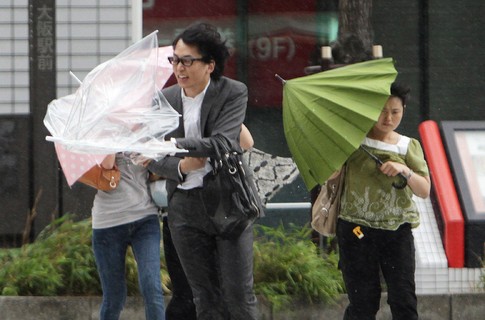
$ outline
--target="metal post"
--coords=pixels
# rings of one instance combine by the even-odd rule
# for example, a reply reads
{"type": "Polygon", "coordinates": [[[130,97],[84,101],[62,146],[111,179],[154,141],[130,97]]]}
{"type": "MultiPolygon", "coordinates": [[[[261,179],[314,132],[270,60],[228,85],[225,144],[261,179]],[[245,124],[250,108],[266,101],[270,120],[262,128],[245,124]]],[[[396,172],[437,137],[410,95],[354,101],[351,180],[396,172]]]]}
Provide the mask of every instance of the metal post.
{"type": "Polygon", "coordinates": [[[31,214],[33,219],[31,236],[35,236],[51,221],[52,217],[58,215],[59,199],[59,176],[57,160],[53,144],[44,140],[48,132],[43,123],[48,103],[56,98],[56,63],[55,0],[29,0],[29,44],[30,76],[30,147],[31,152],[30,175],[30,182],[31,198],[30,202],[31,214]]]}

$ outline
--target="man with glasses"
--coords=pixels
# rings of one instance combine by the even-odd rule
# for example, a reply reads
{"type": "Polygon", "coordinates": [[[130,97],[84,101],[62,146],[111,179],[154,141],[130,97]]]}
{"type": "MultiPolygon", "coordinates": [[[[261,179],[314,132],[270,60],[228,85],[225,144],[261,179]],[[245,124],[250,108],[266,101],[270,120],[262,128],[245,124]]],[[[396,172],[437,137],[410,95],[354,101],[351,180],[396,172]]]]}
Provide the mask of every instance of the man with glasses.
{"type": "MultiPolygon", "coordinates": [[[[212,169],[207,157],[213,153],[210,137],[219,134],[223,135],[233,141],[238,141],[247,106],[247,87],[242,83],[222,76],[229,51],[215,27],[205,23],[197,23],[188,28],[173,40],[174,54],[169,58],[178,84],[162,90],[170,104],[183,116],[179,127],[170,134],[175,140],[177,146],[189,150],[188,156],[182,158],[175,156],[148,163],[148,169],[158,175],[167,177],[167,187],[169,203],[168,225],[171,236],[176,253],[169,251],[173,258],[179,257],[192,291],[197,312],[197,319],[206,320],[230,319],[235,320],[249,320],[257,318],[256,300],[253,290],[253,228],[248,228],[238,237],[229,239],[220,237],[209,217],[214,212],[207,212],[205,200],[202,195],[204,177],[212,169]]],[[[175,292],[180,287],[178,281],[184,281],[182,272],[178,271],[179,278],[172,278],[175,292]]],[[[166,265],[173,271],[177,261],[169,259],[166,265]]],[[[171,238],[164,235],[164,240],[169,242],[171,238]]],[[[170,319],[169,313],[170,306],[167,310],[167,319],[170,319]]],[[[166,251],[170,242],[163,245],[166,251]]]]}

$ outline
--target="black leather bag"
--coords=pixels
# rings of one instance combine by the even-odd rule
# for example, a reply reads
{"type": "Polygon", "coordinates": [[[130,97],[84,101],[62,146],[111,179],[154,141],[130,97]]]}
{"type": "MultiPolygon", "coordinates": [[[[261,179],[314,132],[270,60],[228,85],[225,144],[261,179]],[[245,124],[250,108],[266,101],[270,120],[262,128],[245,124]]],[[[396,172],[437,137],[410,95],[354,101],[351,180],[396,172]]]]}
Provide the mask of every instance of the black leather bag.
{"type": "Polygon", "coordinates": [[[215,154],[210,160],[213,168],[212,172],[206,175],[204,179],[203,195],[207,213],[211,219],[219,235],[224,238],[237,238],[247,228],[253,224],[256,219],[263,216],[263,206],[252,177],[252,173],[243,162],[242,155],[242,151],[238,146],[234,147],[228,139],[220,135],[211,137],[211,142],[215,150],[215,154]]]}

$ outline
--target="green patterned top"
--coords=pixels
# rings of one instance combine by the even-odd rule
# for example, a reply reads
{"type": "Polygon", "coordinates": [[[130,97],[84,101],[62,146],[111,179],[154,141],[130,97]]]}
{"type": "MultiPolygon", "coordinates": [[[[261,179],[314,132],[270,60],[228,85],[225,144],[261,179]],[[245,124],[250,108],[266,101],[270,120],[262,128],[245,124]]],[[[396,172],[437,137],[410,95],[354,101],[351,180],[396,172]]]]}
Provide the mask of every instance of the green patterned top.
{"type": "MultiPolygon", "coordinates": [[[[376,163],[365,151],[358,149],[347,159],[347,168],[345,180],[345,188],[341,200],[340,218],[347,221],[377,229],[396,230],[404,223],[410,223],[413,228],[419,226],[419,214],[412,198],[413,192],[408,186],[403,189],[395,189],[391,184],[398,178],[385,176],[377,167],[376,163]]],[[[390,160],[405,164],[417,174],[424,176],[429,176],[429,171],[419,142],[415,139],[401,135],[399,142],[395,145],[372,139],[366,138],[363,143],[371,153],[377,156],[383,162],[390,160]]]]}

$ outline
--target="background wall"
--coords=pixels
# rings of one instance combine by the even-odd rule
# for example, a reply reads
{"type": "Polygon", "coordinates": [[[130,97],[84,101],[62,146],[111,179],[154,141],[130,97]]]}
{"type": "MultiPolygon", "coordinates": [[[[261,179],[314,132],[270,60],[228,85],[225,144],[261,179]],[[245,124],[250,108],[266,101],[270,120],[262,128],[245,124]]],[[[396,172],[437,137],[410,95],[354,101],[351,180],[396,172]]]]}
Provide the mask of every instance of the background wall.
{"type": "Polygon", "coordinates": [[[396,58],[399,77],[411,85],[413,98],[404,120],[411,122],[403,127],[405,132],[413,136],[417,136],[417,126],[421,121],[429,119],[439,122],[443,120],[485,120],[485,111],[483,107],[483,89],[485,85],[485,77],[483,73],[485,65],[485,31],[480,17],[485,14],[485,2],[477,0],[410,1],[400,0],[389,1],[374,0],[373,22],[376,42],[384,46],[384,55],[396,58]]]}

